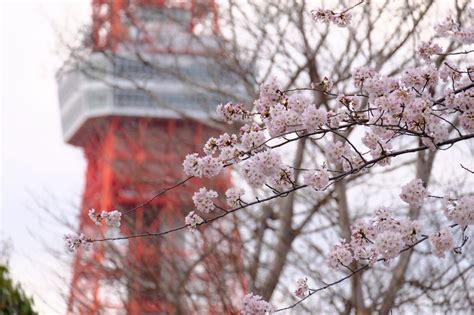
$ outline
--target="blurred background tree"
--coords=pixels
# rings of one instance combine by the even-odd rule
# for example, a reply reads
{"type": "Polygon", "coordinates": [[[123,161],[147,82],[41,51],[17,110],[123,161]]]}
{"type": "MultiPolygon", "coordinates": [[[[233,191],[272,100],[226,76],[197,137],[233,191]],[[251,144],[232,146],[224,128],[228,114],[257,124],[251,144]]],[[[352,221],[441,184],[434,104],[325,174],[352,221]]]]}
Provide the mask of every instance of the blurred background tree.
{"type": "Polygon", "coordinates": [[[36,315],[37,313],[34,309],[34,304],[33,299],[27,296],[20,285],[15,283],[10,277],[8,268],[9,244],[7,241],[0,241],[0,314],[5,315],[36,315]]]}

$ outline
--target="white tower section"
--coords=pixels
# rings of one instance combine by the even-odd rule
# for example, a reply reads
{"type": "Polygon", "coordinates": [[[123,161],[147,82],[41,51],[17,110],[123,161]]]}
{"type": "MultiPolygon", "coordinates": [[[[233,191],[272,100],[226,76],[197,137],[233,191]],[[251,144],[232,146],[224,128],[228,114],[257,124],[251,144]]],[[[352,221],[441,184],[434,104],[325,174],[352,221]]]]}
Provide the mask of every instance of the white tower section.
{"type": "Polygon", "coordinates": [[[77,62],[72,70],[59,72],[57,76],[63,136],[66,142],[77,145],[76,133],[91,119],[107,116],[123,116],[173,118],[194,118],[202,121],[208,119],[218,103],[228,101],[216,91],[243,89],[232,76],[223,72],[212,58],[207,57],[210,52],[216,53],[216,38],[212,35],[193,35],[186,28],[190,17],[187,11],[162,8],[138,12],[145,29],[141,31],[136,27],[130,27],[129,41],[113,53],[93,52],[83,59],[77,62]],[[152,48],[144,42],[143,33],[154,35],[152,48]]]}

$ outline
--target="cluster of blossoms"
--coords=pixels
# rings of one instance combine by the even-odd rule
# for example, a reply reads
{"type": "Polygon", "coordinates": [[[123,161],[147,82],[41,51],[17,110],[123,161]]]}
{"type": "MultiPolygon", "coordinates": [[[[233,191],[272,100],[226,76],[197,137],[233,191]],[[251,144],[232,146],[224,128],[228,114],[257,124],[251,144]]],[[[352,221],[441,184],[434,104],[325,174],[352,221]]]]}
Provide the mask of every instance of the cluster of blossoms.
{"type": "Polygon", "coordinates": [[[305,173],[303,177],[303,181],[305,185],[311,186],[313,188],[317,190],[322,190],[328,185],[329,181],[329,175],[328,171],[324,168],[321,169],[305,173]]]}
{"type": "Polygon", "coordinates": [[[217,198],[218,196],[217,192],[216,192],[212,190],[208,190],[204,187],[203,187],[198,190],[200,191],[195,192],[192,198],[192,199],[197,210],[201,212],[208,213],[212,212],[215,208],[215,206],[212,200],[213,199],[217,198]]]}
{"type": "Polygon", "coordinates": [[[429,240],[431,245],[432,251],[433,254],[438,257],[443,258],[445,257],[445,252],[453,250],[454,246],[454,241],[453,236],[451,232],[448,228],[444,228],[438,232],[434,233],[429,236],[429,240]]]}
{"type": "MultiPolygon", "coordinates": [[[[450,114],[459,113],[460,126],[468,132],[474,131],[474,113],[473,102],[474,93],[471,89],[455,94],[451,88],[446,89],[446,97],[442,103],[435,101],[429,90],[437,87],[441,77],[444,80],[452,79],[455,89],[470,85],[469,76],[463,76],[446,65],[441,67],[440,71],[431,65],[405,70],[400,78],[392,78],[379,75],[373,69],[366,67],[356,68],[353,73],[354,85],[368,94],[368,100],[371,110],[368,124],[371,133],[364,142],[371,150],[372,157],[377,158],[383,152],[390,152],[391,148],[388,144],[397,134],[393,128],[404,129],[404,133],[413,134],[422,138],[424,144],[435,150],[437,144],[448,139],[450,126],[446,119],[450,114]]],[[[350,116],[343,119],[349,121],[350,116]]]]}
{"type": "Polygon", "coordinates": [[[85,248],[86,250],[90,249],[93,240],[87,239],[83,233],[78,234],[80,235],[66,234],[64,236],[64,240],[67,247],[69,251],[73,251],[78,248],[81,247],[85,248]]]}
{"type": "Polygon", "coordinates": [[[248,293],[250,294],[245,295],[243,299],[241,313],[243,315],[261,315],[270,314],[274,313],[274,308],[271,304],[266,301],[262,299],[262,297],[258,295],[254,295],[253,293],[248,293]]]}
{"type": "Polygon", "coordinates": [[[451,221],[457,224],[461,227],[466,227],[466,226],[474,224],[474,196],[465,196],[456,201],[450,200],[448,196],[443,199],[443,204],[444,212],[447,218],[451,221]]]}
{"type": "Polygon", "coordinates": [[[350,249],[351,249],[349,244],[347,244],[345,239],[341,239],[340,244],[333,245],[331,249],[331,251],[327,259],[327,261],[330,267],[338,271],[340,266],[345,266],[347,267],[353,260],[353,256],[350,249]]]}
{"type": "Polygon", "coordinates": [[[216,176],[222,171],[223,165],[220,160],[209,155],[203,157],[199,157],[197,153],[188,154],[185,159],[183,163],[184,171],[188,176],[202,177],[206,177],[210,178],[216,176]]]}
{"type": "MultiPolygon", "coordinates": [[[[200,157],[197,153],[189,154],[183,163],[186,175],[201,177],[210,177],[218,175],[224,166],[242,161],[241,170],[243,176],[252,187],[260,187],[265,184],[276,191],[292,189],[296,185],[294,170],[283,163],[279,153],[267,146],[268,141],[291,132],[302,131],[317,134],[323,134],[362,121],[366,129],[361,142],[370,150],[362,153],[346,139],[337,141],[328,139],[325,146],[326,163],[344,171],[360,170],[368,161],[367,155],[381,167],[391,164],[390,154],[394,151],[393,138],[406,134],[420,137],[423,143],[431,149],[436,149],[438,144],[448,139],[450,125],[447,121],[457,113],[461,127],[468,132],[474,131],[474,90],[453,91],[469,84],[469,76],[447,63],[438,70],[432,65],[408,69],[398,77],[388,77],[380,74],[370,67],[361,67],[353,70],[353,83],[367,98],[369,111],[361,111],[361,102],[357,97],[340,94],[336,96],[336,107],[329,111],[312,103],[312,99],[302,92],[292,93],[284,92],[279,82],[274,78],[261,85],[259,98],[254,102],[254,112],[246,111],[242,105],[219,105],[219,111],[228,123],[238,120],[245,122],[238,135],[225,133],[216,138],[209,138],[203,149],[205,156],[200,157]],[[436,90],[441,80],[452,82],[442,101],[437,101],[428,90],[436,90]]],[[[402,200],[415,207],[419,207],[423,201],[424,189],[420,182],[413,182],[402,190],[402,200]]],[[[324,168],[320,171],[304,173],[303,183],[317,190],[323,190],[329,183],[329,174],[324,168]]],[[[331,81],[325,78],[322,82],[313,85],[325,94],[333,87],[331,81]]],[[[236,206],[238,197],[229,196],[229,205],[236,206]]]]}
{"type": "Polygon", "coordinates": [[[434,28],[437,36],[442,37],[449,37],[453,40],[457,41],[462,44],[470,44],[474,43],[474,26],[469,26],[461,28],[459,24],[455,22],[451,16],[448,16],[445,20],[437,24],[434,28]]]}
{"type": "MultiPolygon", "coordinates": [[[[333,246],[327,260],[330,267],[337,270],[342,266],[348,267],[354,260],[367,260],[371,265],[380,259],[387,261],[398,256],[403,249],[415,244],[422,237],[419,224],[406,218],[395,219],[386,208],[380,208],[373,219],[365,220],[358,220],[351,228],[351,240],[349,244],[344,240],[333,246]]],[[[446,196],[443,200],[443,206],[446,217],[451,221],[463,228],[474,223],[474,196],[465,196],[455,201],[446,196]]],[[[454,249],[454,241],[451,229],[445,228],[440,231],[430,234],[429,239],[433,254],[439,257],[444,257],[446,252],[454,249]]],[[[420,179],[414,179],[402,188],[401,199],[413,207],[420,207],[427,193],[420,179]]]]}
{"type": "Polygon", "coordinates": [[[239,205],[239,201],[240,201],[245,192],[244,189],[238,188],[230,188],[225,192],[226,200],[227,204],[231,207],[235,207],[239,205]]]}
{"type": "Polygon", "coordinates": [[[427,42],[422,42],[422,43],[418,49],[417,53],[420,57],[421,58],[428,61],[430,60],[431,56],[442,53],[442,49],[438,44],[434,43],[431,40],[427,42]]]}
{"type": "Polygon", "coordinates": [[[108,211],[103,211],[99,213],[94,209],[90,209],[88,213],[89,218],[97,225],[102,225],[100,224],[104,223],[109,227],[120,227],[122,214],[120,211],[116,210],[111,211],[107,212],[108,211]]]}
{"type": "Polygon", "coordinates": [[[242,173],[247,182],[254,187],[259,187],[266,184],[275,190],[286,190],[294,187],[295,181],[294,170],[290,167],[283,164],[280,155],[276,152],[272,150],[266,150],[255,154],[242,164],[242,173]]]}
{"type": "Polygon", "coordinates": [[[341,164],[344,171],[348,171],[355,166],[359,166],[360,164],[364,162],[358,154],[351,149],[347,142],[337,141],[333,142],[329,141],[325,147],[325,151],[328,163],[334,164],[336,166],[341,164]]]}
{"type": "Polygon", "coordinates": [[[304,298],[309,291],[309,287],[307,283],[307,278],[299,278],[296,283],[297,287],[295,291],[295,295],[300,298],[304,298]]]}
{"type": "Polygon", "coordinates": [[[344,239],[340,244],[334,245],[328,258],[328,263],[330,267],[337,270],[342,266],[348,267],[354,260],[366,260],[371,264],[375,263],[379,258],[388,261],[398,256],[402,249],[415,243],[421,234],[419,225],[416,221],[412,221],[406,218],[394,218],[386,208],[380,208],[374,217],[368,220],[358,220],[351,228],[351,240],[348,244],[344,239]]]}
{"type": "Polygon", "coordinates": [[[417,208],[421,207],[425,197],[428,195],[421,179],[414,179],[402,187],[402,191],[400,195],[399,195],[402,200],[412,206],[417,208]]]}
{"type": "Polygon", "coordinates": [[[221,119],[228,123],[232,123],[234,121],[238,120],[243,122],[248,121],[251,116],[249,111],[246,110],[242,104],[233,104],[229,102],[230,103],[223,104],[219,104],[217,107],[217,113],[221,119]]]}
{"type": "Polygon", "coordinates": [[[352,19],[352,16],[350,12],[344,11],[340,13],[336,13],[330,10],[318,8],[319,9],[312,10],[311,13],[315,21],[320,22],[327,23],[331,22],[335,24],[340,27],[347,27],[350,23],[352,19]]]}
{"type": "Polygon", "coordinates": [[[197,225],[202,224],[204,221],[200,216],[193,211],[191,211],[185,218],[185,224],[188,225],[190,230],[193,231],[195,230],[197,225]]]}
{"type": "MultiPolygon", "coordinates": [[[[209,190],[205,187],[201,187],[197,192],[195,192],[192,198],[195,207],[199,212],[204,213],[210,213],[214,211],[215,207],[213,200],[218,197],[218,193],[213,190],[209,190]]],[[[200,216],[195,211],[191,211],[185,218],[185,224],[188,225],[189,229],[193,231],[196,229],[196,226],[204,222],[204,219],[200,216]]]]}

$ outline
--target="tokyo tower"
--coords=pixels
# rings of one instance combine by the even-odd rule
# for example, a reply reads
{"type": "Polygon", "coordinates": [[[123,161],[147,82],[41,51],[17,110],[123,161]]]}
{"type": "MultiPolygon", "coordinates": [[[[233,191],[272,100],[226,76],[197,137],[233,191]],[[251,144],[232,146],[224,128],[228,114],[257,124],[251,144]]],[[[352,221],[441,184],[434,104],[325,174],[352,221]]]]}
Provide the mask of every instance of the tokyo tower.
{"type": "MultiPolygon", "coordinates": [[[[205,124],[208,114],[215,105],[226,100],[216,94],[192,90],[181,77],[205,84],[217,75],[226,79],[208,56],[209,47],[217,47],[216,38],[219,33],[217,9],[214,0],[165,1],[159,0],[92,0],[92,24],[85,46],[89,48],[88,52],[77,57],[74,67],[57,75],[63,133],[66,143],[82,148],[87,164],[84,189],[79,217],[79,230],[89,237],[118,236],[167,230],[183,224],[185,215],[193,208],[191,197],[194,191],[205,185],[222,192],[230,183],[229,174],[212,181],[193,180],[124,215],[120,230],[107,230],[95,225],[88,217],[88,209],[126,211],[144,203],[164,187],[170,186],[182,178],[182,161],[186,154],[201,150],[203,143],[217,131],[205,124]]],[[[78,249],[73,260],[73,271],[68,299],[68,314],[236,314],[236,298],[246,287],[243,277],[233,275],[231,282],[226,275],[230,273],[228,266],[242,267],[239,249],[234,245],[239,236],[235,230],[228,229],[223,233],[199,234],[199,254],[189,241],[197,235],[186,231],[170,234],[163,238],[144,237],[124,241],[95,243],[91,250],[78,249]]],[[[229,78],[229,83],[234,89],[239,87],[229,78]]]]}

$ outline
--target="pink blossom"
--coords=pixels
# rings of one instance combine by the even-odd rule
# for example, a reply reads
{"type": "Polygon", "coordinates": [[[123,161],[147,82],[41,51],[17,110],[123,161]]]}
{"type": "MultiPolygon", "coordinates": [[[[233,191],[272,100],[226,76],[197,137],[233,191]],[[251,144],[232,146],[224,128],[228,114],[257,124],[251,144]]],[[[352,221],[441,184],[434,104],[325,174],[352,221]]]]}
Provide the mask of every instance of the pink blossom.
{"type": "Polygon", "coordinates": [[[306,95],[299,93],[298,93],[291,95],[288,99],[288,108],[298,113],[302,113],[309,105],[310,107],[310,99],[306,95]]]}
{"type": "Polygon", "coordinates": [[[116,210],[111,211],[107,212],[108,211],[103,211],[99,214],[98,212],[97,214],[95,209],[90,209],[88,213],[89,218],[97,225],[101,225],[103,221],[107,226],[112,227],[120,227],[121,223],[121,218],[122,214],[120,211],[116,210]]]}
{"type": "Polygon", "coordinates": [[[281,191],[282,190],[287,190],[293,187],[295,181],[294,172],[292,168],[286,165],[282,165],[279,171],[277,171],[274,175],[270,177],[269,181],[269,185],[273,188],[281,191]]]}
{"type": "Polygon", "coordinates": [[[323,168],[324,169],[309,172],[305,173],[303,178],[305,186],[306,185],[308,185],[312,187],[317,190],[321,190],[323,189],[328,185],[329,181],[329,174],[327,170],[323,168]]]}
{"type": "Polygon", "coordinates": [[[302,114],[303,118],[303,127],[309,131],[309,132],[313,132],[319,129],[324,125],[327,124],[327,112],[324,108],[317,109],[315,105],[311,105],[306,108],[302,114]]]}
{"type": "Polygon", "coordinates": [[[402,187],[402,191],[400,195],[400,198],[411,206],[416,207],[421,207],[426,196],[427,192],[423,185],[422,179],[414,179],[402,187]]]}
{"type": "Polygon", "coordinates": [[[231,124],[236,120],[244,121],[248,120],[249,116],[249,112],[246,110],[244,108],[241,104],[235,104],[235,105],[229,102],[230,103],[223,104],[219,104],[217,107],[216,111],[219,117],[225,121],[226,123],[231,124]]]}
{"type": "Polygon", "coordinates": [[[444,82],[448,82],[448,80],[458,81],[460,80],[462,76],[456,66],[448,62],[444,62],[441,66],[439,72],[440,77],[444,82]]]}
{"type": "Polygon", "coordinates": [[[419,92],[420,92],[431,87],[435,87],[439,80],[439,76],[438,72],[434,66],[430,66],[428,67],[419,67],[406,70],[402,76],[401,80],[403,85],[406,87],[411,87],[415,88],[419,92]]]}
{"type": "Polygon", "coordinates": [[[356,87],[362,88],[366,80],[376,76],[376,72],[373,68],[367,67],[358,67],[360,68],[355,68],[352,73],[353,82],[356,87]]]}
{"type": "Polygon", "coordinates": [[[474,224],[474,196],[464,196],[457,201],[453,208],[449,203],[445,206],[444,211],[448,219],[452,221],[462,227],[466,227],[466,226],[474,224]]]}
{"type": "Polygon", "coordinates": [[[224,166],[220,160],[209,155],[200,158],[196,152],[192,154],[188,154],[183,162],[183,166],[185,174],[189,176],[193,176],[200,177],[204,176],[210,178],[218,175],[224,166]]]}
{"type": "Polygon", "coordinates": [[[442,49],[438,44],[434,43],[431,40],[427,42],[422,42],[422,43],[418,49],[417,54],[423,59],[429,61],[432,55],[439,54],[442,52],[442,49]]]}
{"type": "Polygon", "coordinates": [[[212,137],[210,138],[209,138],[205,145],[203,149],[204,153],[208,155],[212,155],[216,153],[218,149],[217,139],[213,137],[212,137]]]}
{"type": "Polygon", "coordinates": [[[242,302],[242,306],[241,315],[260,315],[271,314],[275,311],[272,305],[266,301],[262,299],[262,297],[258,295],[254,295],[253,293],[248,293],[250,294],[245,295],[242,302]]]}
{"type": "Polygon", "coordinates": [[[197,153],[191,153],[193,154],[188,154],[183,162],[183,166],[185,174],[189,176],[193,176],[200,177],[202,176],[202,172],[199,163],[199,158],[197,153]]]}
{"type": "Polygon", "coordinates": [[[333,15],[332,19],[331,19],[334,23],[340,27],[347,27],[351,22],[352,18],[352,14],[349,12],[345,12],[341,13],[333,15]]]}
{"type": "Polygon", "coordinates": [[[83,233],[78,234],[80,235],[66,234],[64,236],[64,240],[68,250],[72,252],[78,248],[81,247],[85,248],[86,250],[90,249],[93,240],[87,239],[83,233]]]}
{"type": "Polygon", "coordinates": [[[404,243],[402,237],[402,235],[398,232],[388,230],[378,234],[375,240],[375,246],[377,250],[382,256],[382,257],[386,259],[390,259],[395,257],[399,255],[399,252],[403,249],[404,243]]]}
{"type": "Polygon", "coordinates": [[[268,177],[276,174],[281,168],[282,163],[281,158],[278,153],[273,150],[266,150],[258,153],[249,158],[243,165],[243,174],[246,179],[252,186],[257,187],[263,185],[268,177]]]}
{"type": "Polygon", "coordinates": [[[444,228],[438,232],[434,233],[429,236],[429,240],[431,245],[431,249],[433,254],[438,257],[443,258],[445,257],[445,252],[450,251],[454,248],[454,241],[453,236],[451,232],[448,228],[444,228]]]}
{"type": "Polygon", "coordinates": [[[204,221],[200,216],[193,211],[191,211],[185,218],[185,223],[191,231],[194,231],[196,228],[196,226],[202,224],[204,221]]]}
{"type": "Polygon", "coordinates": [[[329,163],[330,162],[335,164],[339,163],[343,163],[344,159],[343,157],[344,155],[347,159],[350,151],[346,143],[344,143],[340,141],[335,141],[337,142],[329,142],[326,146],[325,151],[326,149],[326,155],[329,163]]]}
{"type": "Polygon", "coordinates": [[[474,26],[470,26],[456,31],[454,31],[453,38],[455,39],[462,44],[470,44],[474,43],[474,26]]]}
{"type": "Polygon", "coordinates": [[[210,178],[218,175],[221,171],[223,167],[222,162],[217,158],[215,158],[211,156],[205,156],[199,160],[199,166],[201,170],[202,176],[210,178]]]}
{"type": "Polygon", "coordinates": [[[208,190],[204,187],[203,187],[198,190],[200,191],[195,192],[192,198],[192,199],[197,210],[205,213],[209,213],[213,211],[215,207],[215,206],[212,200],[213,199],[217,198],[218,196],[217,192],[216,192],[212,190],[208,190]]]}
{"type": "Polygon", "coordinates": [[[270,109],[278,103],[280,103],[284,98],[281,92],[280,82],[273,76],[270,80],[260,85],[260,95],[259,99],[254,102],[255,108],[259,114],[263,117],[267,117],[270,113],[270,109]]]}
{"type": "Polygon", "coordinates": [[[265,134],[263,130],[251,130],[251,131],[244,133],[241,137],[241,141],[244,148],[244,149],[249,150],[259,147],[266,142],[266,138],[265,134]]]}
{"type": "Polygon", "coordinates": [[[448,16],[445,20],[435,25],[434,29],[438,36],[443,37],[447,36],[450,32],[458,28],[458,26],[450,16],[448,16]]]}
{"type": "Polygon", "coordinates": [[[245,192],[243,189],[239,188],[229,188],[225,193],[227,204],[232,207],[235,207],[239,205],[239,201],[242,196],[243,196],[245,192]]]}
{"type": "Polygon", "coordinates": [[[304,298],[309,291],[309,288],[307,282],[307,278],[299,278],[296,283],[297,287],[295,291],[295,295],[299,298],[304,298]]]}
{"type": "Polygon", "coordinates": [[[474,132],[474,108],[473,110],[467,111],[466,111],[460,115],[459,120],[460,118],[460,124],[463,129],[470,133],[474,132]]]}
{"type": "Polygon", "coordinates": [[[333,22],[334,23],[340,27],[345,27],[349,25],[352,19],[352,16],[350,12],[345,12],[344,10],[340,13],[336,13],[330,10],[327,10],[319,8],[311,11],[314,20],[318,22],[329,23],[329,22],[333,22]]]}
{"type": "Polygon", "coordinates": [[[345,240],[341,240],[341,243],[333,246],[331,249],[330,253],[328,256],[327,260],[330,267],[335,270],[339,270],[339,269],[341,265],[346,266],[351,265],[349,264],[353,261],[353,257],[351,252],[349,244],[347,244],[345,240]]]}
{"type": "Polygon", "coordinates": [[[311,11],[312,16],[315,21],[320,22],[327,23],[331,21],[334,13],[330,10],[319,8],[318,9],[312,10],[311,11]]]}

